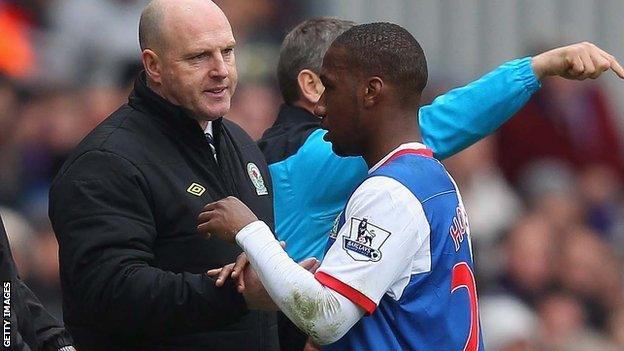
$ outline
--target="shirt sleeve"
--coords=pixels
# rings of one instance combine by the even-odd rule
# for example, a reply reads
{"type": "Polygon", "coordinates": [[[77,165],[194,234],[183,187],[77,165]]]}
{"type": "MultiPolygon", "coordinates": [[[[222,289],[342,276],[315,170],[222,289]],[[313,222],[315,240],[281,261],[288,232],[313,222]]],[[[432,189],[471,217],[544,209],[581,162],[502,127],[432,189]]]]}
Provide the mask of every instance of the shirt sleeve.
{"type": "Polygon", "coordinates": [[[430,229],[421,204],[418,200],[407,188],[397,181],[387,177],[377,176],[368,179],[354,192],[345,210],[345,222],[315,275],[318,281],[338,292],[363,309],[369,314],[373,312],[381,299],[386,293],[398,300],[413,269],[421,272],[430,270],[430,262],[429,239],[430,229]]]}
{"type": "Polygon", "coordinates": [[[434,150],[437,158],[442,159],[449,157],[492,133],[513,116],[541,86],[539,81],[532,68],[531,57],[513,60],[506,63],[466,86],[454,89],[435,99],[431,105],[421,107],[419,114],[419,122],[423,141],[426,145],[434,150]]]}
{"type": "Polygon", "coordinates": [[[305,333],[311,336],[315,342],[324,345],[338,341],[366,312],[339,293],[319,283],[312,274],[294,262],[280,246],[269,229],[264,222],[257,221],[248,225],[239,231],[236,236],[237,243],[245,250],[252,265],[270,296],[284,314],[305,333]]]}

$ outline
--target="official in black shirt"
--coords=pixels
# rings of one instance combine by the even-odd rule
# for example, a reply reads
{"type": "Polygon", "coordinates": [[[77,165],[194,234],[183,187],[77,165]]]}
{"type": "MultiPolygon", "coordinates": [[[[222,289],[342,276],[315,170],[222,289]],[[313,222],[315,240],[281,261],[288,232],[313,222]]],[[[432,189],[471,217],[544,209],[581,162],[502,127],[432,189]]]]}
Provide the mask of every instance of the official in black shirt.
{"type": "Polygon", "coordinates": [[[252,291],[240,295],[229,282],[220,289],[204,272],[232,262],[241,251],[237,246],[197,234],[196,219],[203,205],[230,195],[238,197],[267,223],[273,223],[271,183],[264,157],[250,137],[234,123],[222,118],[228,111],[237,80],[234,53],[234,40],[228,20],[218,7],[208,0],[155,0],[142,13],[139,32],[144,69],[128,101],[85,138],[69,157],[54,180],[50,194],[50,216],[60,247],[60,269],[65,321],[80,350],[277,350],[278,346],[274,312],[248,311],[247,306],[259,307],[252,291]]]}

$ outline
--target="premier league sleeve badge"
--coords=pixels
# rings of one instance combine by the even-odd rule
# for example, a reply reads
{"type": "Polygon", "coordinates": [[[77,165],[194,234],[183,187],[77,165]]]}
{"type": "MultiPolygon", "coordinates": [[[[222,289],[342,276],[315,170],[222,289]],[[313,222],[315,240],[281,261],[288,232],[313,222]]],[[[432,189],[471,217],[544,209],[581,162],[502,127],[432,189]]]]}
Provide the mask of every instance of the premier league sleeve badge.
{"type": "Polygon", "coordinates": [[[343,237],[343,248],[355,261],[369,261],[376,262],[380,260],[382,256],[381,247],[392,233],[370,223],[367,218],[360,219],[356,218],[351,218],[350,229],[343,237]]]}

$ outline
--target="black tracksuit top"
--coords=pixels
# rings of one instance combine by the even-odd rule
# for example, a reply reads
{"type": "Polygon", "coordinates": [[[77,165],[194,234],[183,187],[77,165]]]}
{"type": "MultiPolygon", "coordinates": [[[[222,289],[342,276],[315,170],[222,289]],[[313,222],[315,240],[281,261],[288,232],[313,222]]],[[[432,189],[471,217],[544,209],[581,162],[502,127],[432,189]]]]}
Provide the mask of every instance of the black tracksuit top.
{"type": "Polygon", "coordinates": [[[79,350],[274,350],[278,347],[274,313],[248,312],[243,298],[230,283],[218,289],[204,273],[232,262],[241,251],[238,247],[215,238],[206,239],[196,231],[197,217],[205,204],[232,195],[242,200],[260,219],[273,227],[272,187],[264,157],[250,137],[233,122],[223,119],[213,121],[213,133],[217,151],[218,165],[199,125],[178,107],[169,103],[146,86],[144,72],[137,81],[128,102],[94,129],[72,152],[54,179],[50,193],[50,216],[60,247],[60,267],[65,322],[79,350]]]}

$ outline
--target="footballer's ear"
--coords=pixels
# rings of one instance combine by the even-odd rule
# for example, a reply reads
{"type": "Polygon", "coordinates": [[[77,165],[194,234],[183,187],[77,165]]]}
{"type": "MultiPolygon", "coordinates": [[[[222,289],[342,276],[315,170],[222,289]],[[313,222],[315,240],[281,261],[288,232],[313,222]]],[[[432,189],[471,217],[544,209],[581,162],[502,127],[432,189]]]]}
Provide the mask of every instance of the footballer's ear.
{"type": "Polygon", "coordinates": [[[322,84],[318,75],[312,71],[308,69],[304,69],[299,72],[297,78],[298,86],[302,97],[307,103],[312,104],[316,104],[324,90],[324,86],[322,84]]]}
{"type": "Polygon", "coordinates": [[[380,101],[382,93],[384,88],[384,82],[380,77],[375,76],[368,78],[365,82],[363,98],[363,103],[365,108],[370,108],[376,105],[380,101]]]}
{"type": "Polygon", "coordinates": [[[143,65],[147,75],[152,81],[156,83],[161,84],[161,70],[162,68],[160,63],[160,59],[156,53],[150,49],[145,49],[142,53],[142,59],[143,65]]]}

